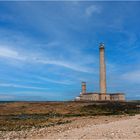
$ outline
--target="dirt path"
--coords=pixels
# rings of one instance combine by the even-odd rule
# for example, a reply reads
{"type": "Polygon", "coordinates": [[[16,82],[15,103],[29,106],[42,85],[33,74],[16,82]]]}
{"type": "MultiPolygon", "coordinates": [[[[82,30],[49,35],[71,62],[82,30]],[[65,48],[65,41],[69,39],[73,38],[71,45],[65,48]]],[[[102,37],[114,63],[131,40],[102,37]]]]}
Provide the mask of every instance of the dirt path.
{"type": "Polygon", "coordinates": [[[71,130],[67,130],[59,134],[55,134],[50,136],[45,137],[45,139],[118,139],[129,139],[133,140],[136,139],[140,139],[140,115],[135,115],[137,116],[134,116],[130,119],[125,120],[121,120],[113,122],[105,123],[106,124],[89,125],[82,128],[75,128],[71,130]]]}

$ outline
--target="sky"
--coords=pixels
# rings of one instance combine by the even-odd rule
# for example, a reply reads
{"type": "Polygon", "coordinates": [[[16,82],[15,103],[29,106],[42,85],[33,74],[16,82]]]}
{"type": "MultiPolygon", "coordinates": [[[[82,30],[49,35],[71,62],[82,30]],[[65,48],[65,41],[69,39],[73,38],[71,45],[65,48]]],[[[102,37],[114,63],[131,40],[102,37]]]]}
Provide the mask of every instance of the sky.
{"type": "Polygon", "coordinates": [[[57,2],[59,1],[25,2],[8,2],[0,1],[0,100],[35,101],[49,101],[53,100],[58,101],[63,101],[72,100],[77,96],[78,96],[81,90],[81,82],[83,81],[87,82],[87,92],[99,92],[99,46],[100,42],[104,42],[105,46],[106,65],[107,77],[107,92],[120,92],[125,93],[127,99],[140,99],[140,20],[140,2],[96,2],[90,1],[86,2],[82,1],[65,1],[57,2]]]}

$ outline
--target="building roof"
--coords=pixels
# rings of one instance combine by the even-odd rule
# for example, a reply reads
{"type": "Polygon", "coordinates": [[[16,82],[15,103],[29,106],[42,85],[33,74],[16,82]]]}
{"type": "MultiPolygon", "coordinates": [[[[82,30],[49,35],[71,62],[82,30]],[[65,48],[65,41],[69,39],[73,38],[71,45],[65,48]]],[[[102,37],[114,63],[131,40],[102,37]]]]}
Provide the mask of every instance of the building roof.
{"type": "Polygon", "coordinates": [[[124,93],[112,93],[109,95],[124,95],[124,93]]]}
{"type": "MultiPolygon", "coordinates": [[[[124,93],[107,93],[104,95],[112,95],[110,96],[117,95],[124,95],[124,93]]],[[[95,92],[89,92],[81,94],[84,95],[93,94],[97,94],[101,95],[101,93],[95,92]]]]}
{"type": "Polygon", "coordinates": [[[90,94],[100,94],[96,92],[86,92],[88,93],[83,93],[83,95],[90,94]]]}

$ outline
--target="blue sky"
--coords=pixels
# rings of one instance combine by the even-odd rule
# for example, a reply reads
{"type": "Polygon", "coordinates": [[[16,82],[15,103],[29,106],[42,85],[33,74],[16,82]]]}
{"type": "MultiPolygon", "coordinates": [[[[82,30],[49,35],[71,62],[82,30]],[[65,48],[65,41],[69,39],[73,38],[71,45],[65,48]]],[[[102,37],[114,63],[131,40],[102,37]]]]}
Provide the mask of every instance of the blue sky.
{"type": "Polygon", "coordinates": [[[75,98],[80,93],[81,87],[81,81],[86,81],[88,91],[99,91],[99,43],[104,41],[106,48],[107,82],[107,92],[122,92],[126,93],[127,99],[140,99],[140,20],[140,2],[83,2],[75,1],[69,2],[63,1],[65,2],[0,2],[0,100],[70,100],[75,98]]]}

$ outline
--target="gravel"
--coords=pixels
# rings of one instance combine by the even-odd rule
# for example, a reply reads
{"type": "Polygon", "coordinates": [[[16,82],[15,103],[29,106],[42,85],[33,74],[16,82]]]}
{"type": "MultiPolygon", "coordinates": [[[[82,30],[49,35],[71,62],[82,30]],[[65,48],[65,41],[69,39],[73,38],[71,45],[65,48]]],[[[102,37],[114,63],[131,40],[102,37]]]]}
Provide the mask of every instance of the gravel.
{"type": "Polygon", "coordinates": [[[63,139],[97,139],[117,139],[115,140],[122,139],[129,139],[133,140],[136,139],[140,139],[140,115],[136,115],[136,116],[130,118],[132,119],[121,120],[113,122],[102,124],[88,126],[80,128],[76,128],[70,131],[66,131],[62,133],[60,133],[56,135],[46,137],[46,139],[58,139],[56,138],[63,139]]]}
{"type": "Polygon", "coordinates": [[[69,118],[72,122],[67,124],[63,124],[49,127],[40,128],[32,128],[31,130],[17,131],[0,131],[0,139],[4,139],[8,140],[13,139],[19,140],[20,139],[108,139],[117,139],[115,140],[122,139],[132,139],[130,140],[140,139],[140,115],[132,116],[121,116],[115,115],[117,116],[102,116],[82,117],[77,117],[69,118]]]}

